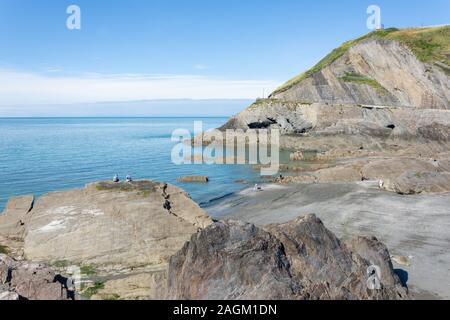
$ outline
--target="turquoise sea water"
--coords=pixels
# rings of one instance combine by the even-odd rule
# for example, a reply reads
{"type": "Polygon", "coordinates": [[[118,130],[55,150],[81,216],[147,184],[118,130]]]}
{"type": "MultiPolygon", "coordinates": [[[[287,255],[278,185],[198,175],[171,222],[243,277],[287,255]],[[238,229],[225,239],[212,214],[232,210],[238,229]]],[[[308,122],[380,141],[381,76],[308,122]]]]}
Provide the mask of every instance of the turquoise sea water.
{"type": "Polygon", "coordinates": [[[171,141],[172,131],[178,128],[185,128],[193,132],[194,121],[203,121],[204,129],[215,128],[223,124],[227,118],[7,118],[0,118],[0,213],[10,196],[33,194],[37,196],[49,192],[81,187],[88,183],[99,180],[109,180],[117,173],[123,178],[130,173],[134,179],[149,179],[171,183],[179,186],[186,190],[195,201],[204,205],[215,199],[228,195],[245,187],[234,182],[240,178],[251,182],[258,179],[258,172],[252,170],[249,166],[229,165],[186,165],[176,166],[171,161],[171,151],[175,143],[171,141]],[[176,178],[185,175],[207,175],[212,179],[209,184],[191,184],[177,183],[176,178]]]}

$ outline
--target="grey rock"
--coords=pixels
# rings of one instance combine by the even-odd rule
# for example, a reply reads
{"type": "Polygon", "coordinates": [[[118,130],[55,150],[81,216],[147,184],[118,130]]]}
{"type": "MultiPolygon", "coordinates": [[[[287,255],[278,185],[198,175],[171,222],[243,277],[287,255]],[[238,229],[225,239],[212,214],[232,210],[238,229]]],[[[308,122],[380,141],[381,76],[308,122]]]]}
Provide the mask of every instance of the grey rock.
{"type": "Polygon", "coordinates": [[[171,258],[168,277],[168,299],[225,299],[290,299],[295,298],[295,293],[301,288],[293,282],[289,273],[290,267],[281,243],[270,234],[252,225],[237,221],[229,221],[227,222],[218,222],[192,237],[191,241],[184,246],[182,250],[171,258]]]}
{"type": "Polygon", "coordinates": [[[345,243],[349,249],[354,253],[357,254],[365,260],[371,265],[377,265],[381,270],[382,282],[386,285],[391,287],[395,287],[399,282],[399,278],[394,272],[393,265],[391,261],[389,252],[386,246],[374,237],[369,238],[365,237],[357,237],[345,243]]]}
{"type": "Polygon", "coordinates": [[[446,193],[450,191],[450,173],[446,172],[437,172],[409,171],[391,180],[387,180],[385,184],[385,189],[394,192],[405,195],[410,195],[426,193],[446,193]]]}
{"type": "Polygon", "coordinates": [[[30,300],[67,300],[74,297],[74,292],[69,292],[66,287],[66,278],[56,272],[51,268],[42,264],[28,262],[26,261],[17,261],[5,255],[0,255],[0,276],[1,284],[5,290],[0,295],[0,299],[11,300],[25,299],[30,300]]]}
{"type": "Polygon", "coordinates": [[[389,255],[384,246],[374,239],[363,241],[359,239],[356,243],[364,242],[364,245],[355,245],[353,250],[340,242],[336,236],[324,227],[323,223],[312,214],[285,224],[271,225],[262,230],[251,224],[234,221],[219,222],[194,235],[181,251],[172,257],[169,266],[168,298],[173,299],[334,299],[408,299],[407,290],[401,286],[399,279],[394,275],[389,255]],[[382,273],[380,290],[370,290],[367,285],[367,270],[374,263],[379,263],[382,273]]]}

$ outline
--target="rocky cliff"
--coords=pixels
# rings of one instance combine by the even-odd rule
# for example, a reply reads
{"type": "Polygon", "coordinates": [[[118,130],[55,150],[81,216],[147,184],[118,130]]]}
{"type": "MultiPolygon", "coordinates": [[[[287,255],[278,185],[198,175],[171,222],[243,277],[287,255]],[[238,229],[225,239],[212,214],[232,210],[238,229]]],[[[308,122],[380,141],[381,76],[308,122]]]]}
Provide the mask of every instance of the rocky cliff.
{"type": "Polygon", "coordinates": [[[450,108],[450,85],[449,78],[450,62],[449,53],[450,26],[445,27],[403,30],[392,29],[377,31],[356,40],[351,41],[336,49],[312,69],[288,82],[272,94],[271,98],[289,101],[299,101],[311,103],[317,102],[335,104],[356,104],[424,108],[439,108],[446,109],[450,108]]]}
{"type": "MultiPolygon", "coordinates": [[[[450,191],[450,172],[447,164],[450,160],[450,76],[449,71],[450,59],[450,26],[434,28],[399,30],[393,29],[377,31],[347,43],[336,49],[310,70],[291,80],[274,92],[269,99],[259,99],[248,108],[230,119],[220,130],[233,129],[277,129],[281,131],[280,148],[292,151],[291,163],[281,163],[290,176],[280,182],[288,183],[293,182],[309,183],[324,182],[354,182],[369,179],[383,179],[385,189],[404,194],[450,191]],[[364,175],[364,167],[372,163],[385,164],[376,174],[364,175]],[[395,170],[389,170],[389,164],[403,163],[403,165],[394,165],[395,170]],[[308,160],[306,164],[301,160],[308,160]]],[[[207,143],[213,139],[206,133],[203,140],[207,143]]]]}
{"type": "MultiPolygon", "coordinates": [[[[418,117],[423,116],[419,109],[449,109],[450,101],[450,25],[446,27],[402,30],[392,29],[377,31],[346,43],[336,49],[311,69],[289,81],[272,93],[268,99],[260,99],[246,110],[231,119],[223,128],[242,128],[246,129],[271,128],[280,128],[286,133],[303,132],[312,128],[319,115],[324,116],[323,112],[318,114],[315,109],[320,108],[325,110],[325,106],[335,107],[350,106],[366,107],[366,111],[371,116],[367,110],[377,108],[374,116],[389,118],[390,112],[383,107],[400,110],[404,113],[419,112],[418,117]],[[304,109],[313,104],[312,110],[304,109]]],[[[347,119],[335,114],[329,116],[337,121],[347,119]]],[[[332,108],[328,108],[324,113],[333,113],[332,108]]],[[[438,117],[442,113],[436,112],[433,117],[438,117]]],[[[428,110],[427,114],[433,114],[433,111],[428,110]]]]}

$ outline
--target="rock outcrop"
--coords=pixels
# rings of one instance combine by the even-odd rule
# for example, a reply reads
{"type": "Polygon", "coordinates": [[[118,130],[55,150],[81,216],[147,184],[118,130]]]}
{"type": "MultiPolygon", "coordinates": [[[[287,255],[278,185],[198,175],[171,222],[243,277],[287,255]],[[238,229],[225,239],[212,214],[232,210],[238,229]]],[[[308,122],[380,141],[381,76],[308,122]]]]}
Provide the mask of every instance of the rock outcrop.
{"type": "MultiPolygon", "coordinates": [[[[306,170],[302,167],[302,174],[280,179],[282,183],[350,182],[376,178],[390,181],[386,185],[387,190],[404,194],[419,193],[450,192],[449,167],[419,169],[417,164],[431,158],[441,163],[449,162],[450,156],[450,78],[448,74],[450,26],[443,27],[399,30],[395,29],[381,30],[348,42],[331,53],[310,70],[286,83],[267,99],[259,99],[248,108],[230,119],[220,130],[235,129],[246,131],[264,129],[281,131],[280,147],[291,152],[290,161],[305,161],[298,156],[312,151],[316,153],[315,161],[322,166],[322,170],[306,170]],[[371,163],[380,164],[380,159],[386,160],[385,165],[376,175],[367,175],[365,166],[371,163]],[[390,162],[395,166],[394,170],[388,166],[390,162]],[[415,158],[416,162],[408,159],[415,158]]],[[[213,141],[212,134],[205,133],[203,140],[207,143],[213,141]]],[[[282,167],[295,168],[300,166],[283,162],[282,167]]]]}
{"type": "Polygon", "coordinates": [[[157,264],[167,259],[182,246],[187,239],[200,228],[206,227],[211,221],[201,209],[180,189],[166,184],[147,181],[139,181],[131,183],[99,183],[90,185],[84,189],[51,193],[38,199],[31,213],[31,218],[26,232],[24,249],[26,258],[36,261],[54,261],[67,260],[71,262],[100,265],[117,265],[135,267],[140,265],[157,264]]]}
{"type": "Polygon", "coordinates": [[[391,180],[387,180],[384,185],[385,189],[399,194],[410,195],[428,193],[443,193],[450,192],[450,172],[418,172],[406,172],[399,176],[391,180]]]}
{"type": "Polygon", "coordinates": [[[173,299],[351,299],[408,299],[407,290],[401,286],[399,279],[394,273],[388,250],[383,244],[373,238],[358,238],[344,245],[335,235],[325,228],[321,221],[313,214],[285,224],[270,225],[264,230],[253,225],[237,221],[227,221],[215,223],[192,237],[182,250],[171,258],[168,279],[168,298],[173,299]],[[371,290],[368,282],[371,275],[366,272],[376,269],[380,271],[380,287],[376,290],[371,290]]]}
{"type": "Polygon", "coordinates": [[[23,261],[17,261],[5,255],[0,254],[0,300],[70,300],[75,299],[75,292],[71,290],[67,286],[67,278],[57,273],[51,268],[42,264],[34,263],[23,261]]]}
{"type": "Polygon", "coordinates": [[[180,182],[191,183],[208,183],[209,181],[209,177],[205,176],[183,176],[176,179],[180,182]]]}
{"type": "MultiPolygon", "coordinates": [[[[23,256],[16,260],[0,254],[0,299],[70,299],[75,297],[74,286],[63,274],[75,274],[81,299],[341,299],[405,299],[409,296],[393,271],[389,253],[385,246],[373,238],[359,238],[344,244],[313,215],[307,216],[285,224],[270,225],[263,229],[247,223],[236,221],[213,222],[182,190],[166,184],[148,181],[138,181],[131,183],[118,183],[102,182],[89,185],[83,189],[52,193],[41,197],[29,208],[29,198],[19,198],[11,200],[8,210],[15,208],[27,216],[20,224],[17,242],[23,244],[23,256]],[[378,282],[368,282],[372,272],[379,270],[380,287],[373,291],[370,286],[378,282]]],[[[6,230],[13,232],[18,225],[12,222],[6,230]]],[[[16,215],[22,220],[24,215],[16,215]]]]}
{"type": "Polygon", "coordinates": [[[367,107],[353,104],[343,105],[329,105],[321,103],[306,104],[299,102],[292,102],[281,100],[265,99],[257,102],[231,119],[220,129],[239,129],[246,130],[253,129],[254,123],[262,125],[268,119],[273,119],[263,127],[267,129],[279,129],[283,135],[295,135],[299,138],[345,136],[360,136],[360,143],[375,139],[405,139],[418,138],[424,141],[433,141],[448,142],[450,130],[450,110],[424,109],[416,109],[401,107],[367,107]]]}
{"type": "Polygon", "coordinates": [[[10,253],[15,253],[20,255],[23,244],[25,230],[25,226],[30,217],[30,211],[32,210],[34,202],[34,197],[30,196],[21,196],[9,200],[3,213],[0,217],[0,244],[10,253]]]}
{"type": "Polygon", "coordinates": [[[415,159],[410,157],[397,157],[384,159],[376,158],[363,160],[357,159],[350,159],[344,162],[337,164],[331,164],[326,168],[314,170],[302,170],[299,175],[293,176],[284,176],[272,179],[272,182],[276,182],[281,184],[300,183],[304,184],[317,183],[360,182],[361,181],[378,181],[383,189],[389,191],[404,195],[439,193],[445,193],[450,192],[450,173],[445,165],[446,161],[444,161],[442,166],[440,161],[436,160],[415,159]]]}
{"type": "Polygon", "coordinates": [[[63,270],[70,266],[79,267],[83,276],[95,286],[89,292],[89,296],[98,294],[107,297],[134,299],[160,298],[164,292],[158,286],[151,288],[153,282],[161,282],[164,288],[167,263],[171,255],[177,252],[192,235],[213,222],[203,210],[181,189],[168,184],[149,181],[138,181],[130,183],[101,182],[92,184],[83,189],[50,193],[39,198],[28,213],[23,225],[18,222],[14,223],[12,218],[22,219],[22,214],[29,209],[29,198],[11,199],[5,218],[12,222],[2,227],[5,232],[0,234],[8,236],[12,233],[18,237],[17,242],[23,244],[23,256],[26,260],[47,263],[63,270]],[[21,214],[10,215],[13,207],[19,210],[21,214]],[[19,225],[19,232],[15,233],[19,225]]]}

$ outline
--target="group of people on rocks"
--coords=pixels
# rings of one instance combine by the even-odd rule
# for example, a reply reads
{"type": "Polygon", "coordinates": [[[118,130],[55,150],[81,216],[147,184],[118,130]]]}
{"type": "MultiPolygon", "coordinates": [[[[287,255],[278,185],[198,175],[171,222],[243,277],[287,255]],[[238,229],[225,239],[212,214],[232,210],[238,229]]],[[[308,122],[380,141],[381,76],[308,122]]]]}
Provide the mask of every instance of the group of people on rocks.
{"type": "MultiPolygon", "coordinates": [[[[120,181],[119,175],[117,173],[113,178],[113,182],[115,183],[119,183],[120,181]]],[[[132,182],[133,180],[131,176],[131,175],[128,174],[125,179],[126,182],[132,182]]]]}

